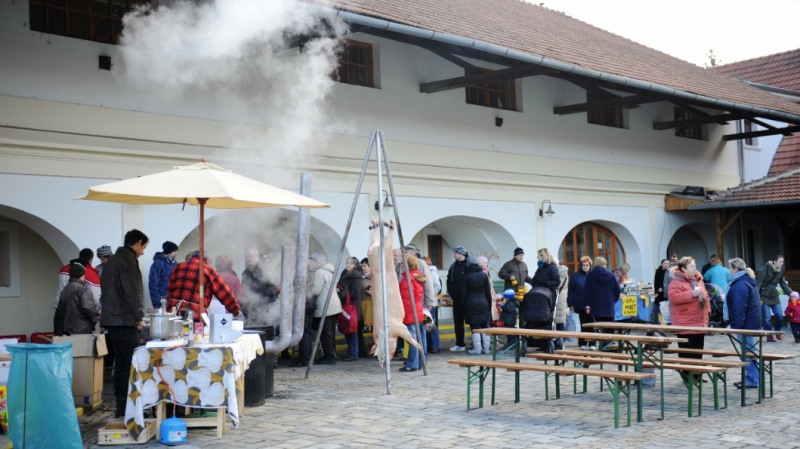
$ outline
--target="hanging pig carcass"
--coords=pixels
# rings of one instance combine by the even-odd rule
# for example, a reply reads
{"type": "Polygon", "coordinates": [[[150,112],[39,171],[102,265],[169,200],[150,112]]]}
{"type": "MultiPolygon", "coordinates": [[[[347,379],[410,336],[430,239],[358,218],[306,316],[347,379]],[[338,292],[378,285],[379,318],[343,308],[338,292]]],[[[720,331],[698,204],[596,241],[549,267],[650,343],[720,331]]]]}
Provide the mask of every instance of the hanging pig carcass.
{"type": "Polygon", "coordinates": [[[397,344],[396,337],[400,337],[421,351],[421,346],[414,338],[403,323],[404,310],[392,254],[394,221],[390,224],[384,223],[389,230],[384,237],[384,247],[382,253],[380,247],[380,229],[378,224],[373,221],[370,227],[372,231],[372,240],[368,253],[368,257],[372,275],[371,280],[371,287],[373,294],[373,338],[374,344],[369,353],[373,356],[377,355],[381,364],[385,363],[385,344],[389,344],[389,355],[394,354],[397,344]],[[388,324],[388,339],[383,339],[384,322],[381,277],[385,277],[388,324]],[[381,272],[380,257],[384,257],[384,270],[381,272]]]}

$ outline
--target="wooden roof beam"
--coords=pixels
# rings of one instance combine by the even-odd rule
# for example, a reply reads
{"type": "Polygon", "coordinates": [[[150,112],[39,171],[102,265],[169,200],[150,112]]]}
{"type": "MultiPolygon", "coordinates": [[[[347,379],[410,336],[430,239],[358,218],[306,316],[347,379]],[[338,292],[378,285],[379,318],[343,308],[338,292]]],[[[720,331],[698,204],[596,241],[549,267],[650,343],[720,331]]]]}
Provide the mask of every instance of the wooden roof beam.
{"type": "Polygon", "coordinates": [[[536,66],[528,66],[517,68],[510,68],[493,71],[488,71],[447,79],[420,84],[420,92],[425,93],[433,93],[453,89],[491,82],[504,81],[538,75],[542,74],[545,70],[536,66]]]}
{"type": "MultiPolygon", "coordinates": [[[[561,106],[555,106],[553,109],[554,114],[561,115],[565,115],[584,112],[591,110],[611,108],[621,107],[628,108],[632,108],[637,107],[642,104],[661,101],[666,99],[666,96],[651,94],[643,94],[641,95],[633,95],[622,97],[610,98],[606,100],[561,106]]],[[[607,96],[611,94],[606,92],[607,96]]]]}
{"type": "Polygon", "coordinates": [[[758,137],[761,137],[773,135],[782,134],[786,136],[790,135],[796,132],[800,132],[800,125],[795,125],[782,128],[769,129],[760,131],[725,135],[723,137],[724,141],[740,140],[758,137]]]}
{"type": "Polygon", "coordinates": [[[656,130],[663,130],[698,125],[702,125],[712,123],[727,124],[728,121],[741,119],[746,117],[746,115],[742,113],[730,113],[714,115],[709,115],[705,112],[705,116],[682,120],[678,120],[663,122],[654,122],[652,126],[656,130]]]}

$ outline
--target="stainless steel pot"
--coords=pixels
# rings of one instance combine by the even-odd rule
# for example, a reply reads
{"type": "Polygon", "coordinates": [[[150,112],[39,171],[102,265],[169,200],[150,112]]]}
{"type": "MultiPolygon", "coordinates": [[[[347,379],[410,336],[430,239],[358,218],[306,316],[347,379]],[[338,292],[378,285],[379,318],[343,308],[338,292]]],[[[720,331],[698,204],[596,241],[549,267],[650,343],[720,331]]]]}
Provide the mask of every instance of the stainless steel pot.
{"type": "Polygon", "coordinates": [[[174,313],[167,313],[155,312],[150,314],[149,315],[150,321],[149,328],[151,340],[158,340],[176,338],[180,337],[182,323],[180,317],[175,315],[174,313]]]}

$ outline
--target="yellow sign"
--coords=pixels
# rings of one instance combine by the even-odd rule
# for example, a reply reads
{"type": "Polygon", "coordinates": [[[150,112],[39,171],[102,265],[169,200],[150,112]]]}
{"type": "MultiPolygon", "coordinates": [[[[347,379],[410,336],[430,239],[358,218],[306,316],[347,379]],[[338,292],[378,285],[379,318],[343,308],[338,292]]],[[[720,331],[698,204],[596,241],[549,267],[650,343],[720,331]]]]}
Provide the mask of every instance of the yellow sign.
{"type": "Polygon", "coordinates": [[[626,317],[632,317],[637,316],[638,312],[637,300],[637,296],[628,295],[622,298],[622,315],[626,317]]]}

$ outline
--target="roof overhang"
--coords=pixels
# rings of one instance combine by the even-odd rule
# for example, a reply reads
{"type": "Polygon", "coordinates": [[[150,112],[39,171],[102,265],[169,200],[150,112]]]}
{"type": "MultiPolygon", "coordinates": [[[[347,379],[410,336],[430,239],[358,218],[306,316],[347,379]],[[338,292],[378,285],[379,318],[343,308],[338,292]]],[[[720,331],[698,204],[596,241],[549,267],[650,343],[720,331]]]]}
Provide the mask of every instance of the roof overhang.
{"type": "Polygon", "coordinates": [[[420,83],[420,92],[430,93],[459,88],[478,83],[516,79],[541,75],[564,79],[588,90],[600,90],[605,93],[603,101],[556,106],[553,113],[561,115],[583,112],[587,110],[621,106],[629,109],[648,102],[667,101],[692,112],[692,119],[678,121],[654,122],[653,129],[662,130],[714,123],[725,124],[732,120],[747,119],[765,125],[758,119],[767,119],[789,124],[785,127],[765,126],[766,130],[725,135],[723,140],[738,140],[762,136],[781,134],[787,135],[800,131],[800,115],[693,93],[654,83],[598,71],[519,51],[487,42],[389,21],[384,19],[317,5],[321,9],[349,24],[352,32],[361,32],[422,47],[464,68],[468,75],[453,78],[420,83]],[[463,57],[504,65],[506,68],[488,72],[469,74],[471,68],[477,68],[463,57]]]}

